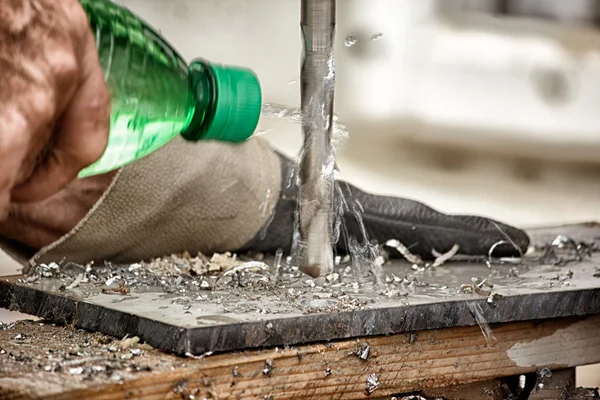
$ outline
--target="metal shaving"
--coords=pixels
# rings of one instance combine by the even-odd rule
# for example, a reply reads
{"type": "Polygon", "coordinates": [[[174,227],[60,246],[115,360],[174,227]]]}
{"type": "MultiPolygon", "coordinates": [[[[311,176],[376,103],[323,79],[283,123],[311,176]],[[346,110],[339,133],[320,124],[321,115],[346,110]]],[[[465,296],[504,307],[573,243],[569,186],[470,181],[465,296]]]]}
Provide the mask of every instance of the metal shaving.
{"type": "MultiPolygon", "coordinates": [[[[174,387],[173,389],[173,393],[180,394],[184,394],[185,390],[186,392],[187,380],[185,379],[181,379],[183,380],[178,381],[174,387]]],[[[184,398],[183,395],[182,398],[184,398]]]]}
{"type": "Polygon", "coordinates": [[[373,373],[367,377],[366,384],[366,390],[369,395],[379,388],[380,383],[379,382],[379,378],[377,374],[373,373]]]}
{"type": "Polygon", "coordinates": [[[356,347],[353,352],[353,354],[357,356],[360,359],[366,361],[369,359],[370,355],[370,345],[366,342],[365,342],[360,345],[360,347],[356,347]]]}
{"type": "Polygon", "coordinates": [[[544,378],[551,378],[552,376],[552,372],[546,367],[545,367],[539,371],[538,372],[538,377],[543,379],[544,378]]]}
{"type": "Polygon", "coordinates": [[[410,294],[408,292],[395,289],[385,289],[384,291],[380,293],[380,294],[385,296],[389,298],[398,297],[406,297],[410,294]]]}
{"type": "Polygon", "coordinates": [[[65,288],[68,290],[70,290],[75,288],[79,286],[82,281],[84,277],[84,274],[82,273],[77,276],[77,277],[70,285],[65,288]]]}
{"type": "Polygon", "coordinates": [[[409,344],[413,344],[415,343],[417,338],[417,334],[413,333],[411,333],[409,337],[409,344]]]}
{"type": "Polygon", "coordinates": [[[78,375],[82,374],[84,370],[83,367],[74,367],[76,368],[71,368],[69,369],[69,373],[72,375],[78,375]]]}
{"type": "Polygon", "coordinates": [[[186,352],[185,355],[186,357],[191,358],[197,360],[201,360],[213,354],[213,351],[209,351],[197,356],[189,352],[186,352]]]}
{"type": "Polygon", "coordinates": [[[234,266],[226,270],[223,274],[223,276],[227,276],[233,274],[243,271],[258,272],[264,272],[269,270],[269,266],[263,262],[255,261],[245,262],[245,263],[234,266]]]}
{"type": "Polygon", "coordinates": [[[438,267],[442,265],[447,261],[449,260],[457,254],[460,248],[459,244],[455,244],[448,252],[444,253],[441,254],[434,250],[432,250],[433,255],[437,258],[434,261],[431,266],[434,267],[438,267]]]}
{"type": "Polygon", "coordinates": [[[119,349],[124,350],[128,348],[130,348],[139,343],[139,337],[136,336],[129,338],[126,335],[120,343],[119,341],[119,349]]]}
{"type": "Polygon", "coordinates": [[[144,352],[140,349],[136,348],[132,348],[131,350],[130,348],[130,353],[134,356],[141,356],[143,353],[144,352]]]}
{"type": "Polygon", "coordinates": [[[546,248],[543,255],[539,259],[541,263],[551,265],[564,265],[575,262],[581,262],[586,257],[591,257],[593,251],[598,250],[595,246],[582,242],[577,242],[573,239],[565,235],[557,235],[555,238],[546,248]]]}
{"type": "Polygon", "coordinates": [[[474,293],[474,285],[468,284],[461,284],[459,288],[459,293],[470,294],[474,293]]]}
{"type": "Polygon", "coordinates": [[[37,275],[40,275],[47,278],[52,277],[59,277],[61,273],[60,266],[56,263],[53,262],[49,264],[41,264],[36,267],[35,271],[37,275]]]}
{"type": "Polygon", "coordinates": [[[511,243],[505,240],[501,240],[493,244],[490,247],[488,251],[488,258],[490,262],[492,261],[493,257],[493,253],[495,249],[499,246],[504,244],[508,244],[510,245],[511,243]]]}
{"type": "MultiPolygon", "coordinates": [[[[436,258],[432,264],[428,264],[423,261],[420,256],[411,253],[407,247],[399,241],[395,239],[386,241],[385,246],[396,249],[407,261],[413,264],[412,269],[420,272],[424,271],[426,267],[436,268],[442,265],[456,255],[461,247],[457,244],[453,245],[451,249],[444,253],[440,253],[433,249],[432,250],[432,255],[436,258]]],[[[383,256],[381,264],[386,260],[383,256]]]]}
{"type": "Polygon", "coordinates": [[[482,289],[484,286],[491,289],[495,286],[486,279],[481,279],[477,277],[472,277],[471,279],[473,283],[471,284],[462,284],[459,288],[459,293],[470,294],[477,294],[481,296],[487,297],[487,303],[493,304],[494,300],[500,299],[504,297],[504,296],[496,292],[489,290],[482,289]]]}
{"type": "Polygon", "coordinates": [[[264,375],[269,376],[271,376],[271,374],[273,366],[273,362],[271,359],[267,359],[264,364],[264,367],[262,371],[264,375]]]}
{"type": "Polygon", "coordinates": [[[423,260],[417,255],[411,253],[408,248],[399,241],[395,239],[391,239],[386,242],[386,246],[396,249],[407,261],[414,264],[419,265],[423,264],[423,260]]]}
{"type": "Polygon", "coordinates": [[[487,303],[492,304],[494,303],[494,300],[503,298],[505,296],[498,294],[500,293],[492,292],[488,295],[487,302],[487,303]]]}

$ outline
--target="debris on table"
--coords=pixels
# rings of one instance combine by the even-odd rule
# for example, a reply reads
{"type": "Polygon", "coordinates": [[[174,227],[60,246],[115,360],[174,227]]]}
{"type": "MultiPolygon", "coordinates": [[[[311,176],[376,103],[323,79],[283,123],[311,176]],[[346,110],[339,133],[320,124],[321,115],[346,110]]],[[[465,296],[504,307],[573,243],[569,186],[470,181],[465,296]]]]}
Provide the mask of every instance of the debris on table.
{"type": "Polygon", "coordinates": [[[114,287],[102,288],[102,293],[107,294],[116,294],[127,295],[130,293],[130,289],[126,286],[124,281],[120,281],[117,287],[114,287]]]}
{"type": "Polygon", "coordinates": [[[0,326],[0,378],[10,377],[32,381],[32,371],[51,375],[39,384],[54,382],[58,385],[78,386],[85,387],[94,383],[103,384],[107,380],[120,381],[124,379],[132,379],[144,373],[166,371],[184,366],[185,360],[174,356],[166,355],[146,344],[140,343],[137,337],[120,340],[97,333],[92,333],[66,326],[60,326],[50,323],[35,321],[20,321],[0,326]],[[55,379],[49,378],[55,375],[55,379]]]}
{"type": "Polygon", "coordinates": [[[503,298],[504,297],[500,294],[491,290],[482,289],[485,287],[491,289],[495,286],[486,279],[482,279],[478,277],[471,277],[472,284],[462,284],[459,288],[459,293],[470,294],[477,294],[481,296],[487,297],[487,301],[489,304],[493,304],[495,300],[503,298]]]}
{"type": "MultiPolygon", "coordinates": [[[[483,351],[481,360],[474,359],[472,349],[461,347],[465,339],[473,337],[473,327],[423,332],[417,348],[402,341],[404,336],[370,338],[370,347],[378,349],[375,362],[364,363],[350,352],[361,343],[354,340],[337,341],[330,344],[308,344],[293,348],[266,348],[252,351],[221,354],[199,360],[177,357],[159,352],[143,343],[136,336],[117,339],[64,326],[55,326],[46,322],[22,321],[0,331],[0,397],[7,394],[21,398],[96,398],[109,393],[115,398],[173,398],[172,394],[192,395],[196,398],[262,398],[293,399],[313,390],[319,399],[346,397],[396,398],[400,399],[455,400],[470,398],[485,400],[506,400],[512,393],[527,399],[537,377],[550,375],[543,367],[536,371],[533,366],[548,361],[555,365],[561,362],[579,366],[579,360],[597,361],[582,353],[570,360],[573,343],[564,343],[560,337],[552,337],[552,332],[589,322],[583,330],[587,339],[582,341],[594,354],[595,332],[599,322],[597,316],[575,322],[566,320],[518,323],[499,333],[506,349],[523,342],[537,341],[540,352],[532,351],[532,368],[512,367],[509,371],[526,373],[527,379],[518,391],[514,376],[505,387],[507,397],[492,397],[494,387],[481,388],[481,396],[454,396],[449,388],[440,389],[436,392],[425,388],[429,386],[438,387],[448,384],[447,367],[453,364],[422,367],[422,354],[456,357],[454,382],[469,382],[477,378],[498,376],[497,366],[506,356],[503,351],[483,351]],[[556,353],[551,348],[564,346],[564,352],[556,353]],[[537,328],[549,334],[540,338],[537,328]],[[347,385],[352,379],[359,385],[347,385]],[[393,396],[394,390],[404,394],[393,396]]],[[[551,379],[556,378],[561,371],[553,371],[551,379]]],[[[550,383],[545,383],[543,389],[550,388],[550,383]]]]}
{"type": "Polygon", "coordinates": [[[370,356],[370,352],[371,350],[370,346],[367,342],[363,342],[360,346],[355,348],[353,353],[360,359],[364,361],[368,361],[370,356]]]}
{"type": "Polygon", "coordinates": [[[552,242],[540,248],[543,252],[542,256],[539,259],[540,263],[563,266],[572,263],[580,262],[585,258],[591,257],[592,253],[599,250],[598,244],[594,242],[577,241],[566,235],[558,234],[552,242]]]}
{"type": "Polygon", "coordinates": [[[273,362],[271,359],[267,359],[265,362],[264,367],[262,371],[264,375],[269,376],[270,376],[273,368],[273,362]]]}
{"type": "Polygon", "coordinates": [[[378,375],[376,373],[372,373],[367,377],[366,386],[366,390],[368,395],[372,394],[374,391],[378,389],[380,384],[378,375]]]}

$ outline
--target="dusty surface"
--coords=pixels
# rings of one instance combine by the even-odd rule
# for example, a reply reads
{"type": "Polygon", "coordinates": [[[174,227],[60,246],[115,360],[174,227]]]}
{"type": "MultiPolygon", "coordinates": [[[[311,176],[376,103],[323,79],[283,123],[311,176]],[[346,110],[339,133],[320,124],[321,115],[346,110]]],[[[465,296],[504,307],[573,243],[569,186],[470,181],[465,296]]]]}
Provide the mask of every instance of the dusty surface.
{"type": "Polygon", "coordinates": [[[167,355],[139,342],[137,338],[126,338],[122,340],[97,333],[91,333],[67,326],[59,326],[49,323],[34,321],[19,321],[15,323],[0,325],[0,377],[6,385],[31,387],[32,383],[39,382],[41,392],[55,392],[67,388],[89,387],[98,384],[115,383],[140,377],[146,374],[181,368],[196,361],[167,355]]]}
{"type": "MultiPolygon", "coordinates": [[[[489,348],[476,326],[423,332],[413,335],[401,335],[310,345],[180,358],[161,353],[131,338],[120,339],[46,323],[25,321],[3,326],[0,331],[0,398],[12,399],[35,398],[60,394],[62,399],[98,398],[119,400],[128,398],[163,399],[235,398],[312,399],[361,399],[416,391],[508,376],[515,378],[506,380],[507,386],[493,382],[489,385],[468,385],[443,392],[445,399],[464,399],[461,394],[475,393],[476,397],[469,398],[496,400],[498,394],[518,394],[531,389],[538,376],[550,377],[552,366],[565,363],[569,366],[577,365],[581,357],[567,361],[578,345],[598,357],[598,316],[585,318],[589,325],[582,329],[583,340],[566,340],[551,333],[574,322],[555,320],[536,324],[525,322],[495,327],[499,342],[489,348]],[[534,343],[541,336],[554,336],[551,345],[538,344],[530,350],[532,354],[550,355],[551,365],[546,369],[541,362],[525,368],[512,365],[506,357],[506,349],[523,341],[534,343]],[[518,389],[519,373],[527,375],[524,389],[518,389]]],[[[442,392],[426,390],[422,394],[424,398],[431,400],[439,397],[442,392]]],[[[512,397],[516,400],[528,397],[512,397]]]]}
{"type": "MultiPolygon", "coordinates": [[[[443,347],[443,341],[457,334],[438,332],[436,339],[418,339],[418,344],[399,343],[393,348],[379,345],[379,341],[389,341],[389,338],[374,339],[372,347],[366,342],[349,342],[299,348],[273,349],[255,352],[196,358],[181,358],[164,354],[133,338],[118,339],[44,322],[20,321],[0,327],[0,398],[11,398],[59,395],[66,399],[95,398],[100,393],[109,399],[140,398],[189,399],[200,398],[289,398],[295,398],[293,393],[302,393],[301,398],[311,398],[307,391],[335,387],[336,398],[376,398],[394,386],[405,387],[394,370],[402,364],[398,362],[398,346],[414,346],[417,354],[426,349],[420,347],[443,347]],[[262,395],[277,390],[281,396],[262,395]]],[[[413,400],[460,400],[471,399],[484,400],[527,399],[534,385],[541,388],[540,382],[550,387],[550,380],[562,372],[540,367],[536,372],[521,375],[527,384],[521,389],[519,375],[469,384],[395,395],[396,399],[413,400]]],[[[599,399],[597,390],[577,388],[572,393],[572,400],[599,399]]],[[[421,368],[413,367],[412,385],[423,387],[421,368]]],[[[466,369],[478,368],[486,360],[480,360],[466,369]]],[[[417,356],[411,363],[428,363],[417,356]]],[[[440,380],[432,379],[433,387],[440,384],[440,380]]],[[[334,398],[320,392],[319,398],[334,398]]],[[[469,341],[468,335],[462,339],[469,341]]]]}

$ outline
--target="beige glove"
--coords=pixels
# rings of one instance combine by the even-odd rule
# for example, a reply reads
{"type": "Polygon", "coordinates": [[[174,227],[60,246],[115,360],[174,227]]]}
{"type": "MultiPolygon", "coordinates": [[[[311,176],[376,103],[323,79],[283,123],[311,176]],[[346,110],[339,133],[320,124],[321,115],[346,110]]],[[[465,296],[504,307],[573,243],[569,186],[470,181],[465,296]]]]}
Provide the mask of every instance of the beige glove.
{"type": "Polygon", "coordinates": [[[98,265],[106,260],[117,263],[135,262],[182,251],[209,253],[237,249],[251,240],[267,222],[279,197],[281,182],[280,160],[266,141],[260,138],[254,138],[240,145],[231,145],[213,141],[192,143],[176,138],[158,151],[121,169],[103,196],[73,230],[56,241],[36,252],[13,241],[1,240],[0,245],[15,258],[26,265],[63,261],[85,264],[93,260],[98,265]]]}
{"type": "MultiPolygon", "coordinates": [[[[262,138],[254,138],[240,145],[211,142],[190,143],[178,138],[153,154],[121,169],[103,195],[102,176],[97,188],[89,181],[78,181],[71,193],[61,193],[62,197],[51,199],[54,204],[38,204],[39,208],[20,213],[30,216],[26,221],[29,228],[44,226],[52,238],[34,242],[31,235],[21,235],[20,241],[40,250],[29,249],[15,242],[0,241],[0,245],[25,264],[65,261],[80,263],[111,261],[116,263],[135,262],[185,251],[209,254],[213,252],[254,250],[272,253],[280,248],[287,252],[291,251],[298,189],[288,178],[296,167],[294,162],[279,155],[262,138]],[[81,212],[80,216],[60,226],[55,217],[56,209],[64,213],[81,212]],[[85,182],[96,196],[83,201],[77,201],[85,190],[85,182]]],[[[343,205],[343,228],[336,248],[339,253],[347,253],[350,246],[358,250],[365,249],[363,232],[381,245],[394,238],[410,248],[411,252],[425,259],[432,259],[435,253],[444,253],[457,244],[461,254],[483,256],[493,247],[495,256],[518,256],[527,250],[529,239],[524,231],[491,219],[469,215],[446,215],[413,200],[366,193],[344,182],[339,182],[335,203],[343,205]],[[361,215],[361,223],[356,218],[356,213],[361,215]]],[[[19,222],[0,227],[5,237],[19,238],[19,222]]],[[[391,256],[402,256],[392,251],[391,256]]]]}

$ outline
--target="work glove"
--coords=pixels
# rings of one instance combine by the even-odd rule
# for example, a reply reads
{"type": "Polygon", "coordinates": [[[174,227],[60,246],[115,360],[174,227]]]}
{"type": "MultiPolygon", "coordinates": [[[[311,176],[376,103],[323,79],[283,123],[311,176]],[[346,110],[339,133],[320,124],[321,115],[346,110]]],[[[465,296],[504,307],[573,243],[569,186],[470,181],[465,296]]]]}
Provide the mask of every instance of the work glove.
{"type": "MultiPolygon", "coordinates": [[[[8,219],[0,223],[1,246],[25,265],[62,261],[83,264],[94,262],[130,263],[187,251],[192,254],[198,253],[259,251],[271,253],[281,249],[287,254],[291,251],[298,189],[293,173],[297,169],[295,162],[277,153],[266,140],[256,137],[241,144],[230,144],[212,141],[192,143],[176,138],[159,150],[111,174],[75,181],[53,197],[38,203],[11,204],[8,219]]],[[[493,220],[474,216],[453,216],[440,213],[416,201],[366,193],[344,182],[337,182],[336,198],[343,220],[336,248],[339,254],[347,254],[350,244],[360,246],[373,241],[382,244],[391,239],[397,239],[413,253],[427,260],[458,245],[460,254],[487,255],[493,245],[495,256],[513,256],[526,251],[530,240],[525,232],[493,220]]]]}
{"type": "MultiPolygon", "coordinates": [[[[442,213],[418,201],[392,196],[379,196],[365,192],[347,182],[336,180],[334,192],[336,215],[339,235],[336,245],[337,254],[343,255],[358,251],[374,244],[384,245],[391,240],[399,241],[412,255],[417,255],[423,260],[432,260],[458,246],[458,253],[463,255],[504,257],[521,256],[526,252],[530,241],[527,233],[522,230],[492,219],[469,215],[450,215],[442,213]]],[[[279,248],[286,250],[291,249],[298,195],[298,187],[295,183],[298,169],[298,164],[283,155],[279,155],[280,160],[283,186],[272,218],[256,237],[241,249],[273,253],[279,248]]],[[[393,245],[385,248],[392,257],[405,257],[393,245]]]]}

